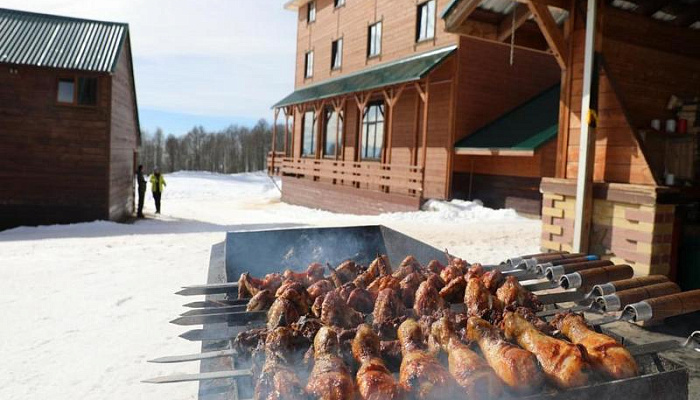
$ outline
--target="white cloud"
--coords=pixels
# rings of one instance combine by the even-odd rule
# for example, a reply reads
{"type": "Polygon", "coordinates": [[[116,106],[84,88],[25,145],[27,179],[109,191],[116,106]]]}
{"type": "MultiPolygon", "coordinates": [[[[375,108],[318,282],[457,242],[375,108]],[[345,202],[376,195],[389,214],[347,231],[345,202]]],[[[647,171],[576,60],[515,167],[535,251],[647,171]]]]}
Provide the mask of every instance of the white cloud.
{"type": "Polygon", "coordinates": [[[282,9],[282,1],[264,0],[92,0],[4,0],[3,7],[76,17],[129,23],[134,60],[139,104],[145,107],[192,114],[249,116],[253,118],[270,116],[269,107],[293,89],[296,30],[296,14],[282,9]]]}

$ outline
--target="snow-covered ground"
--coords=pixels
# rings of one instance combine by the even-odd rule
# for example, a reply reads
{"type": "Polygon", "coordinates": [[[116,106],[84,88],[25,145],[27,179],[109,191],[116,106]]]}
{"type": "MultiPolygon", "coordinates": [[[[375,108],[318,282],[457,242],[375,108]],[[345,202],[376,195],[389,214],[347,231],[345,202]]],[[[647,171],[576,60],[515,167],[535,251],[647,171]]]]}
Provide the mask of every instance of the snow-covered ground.
{"type": "Polygon", "coordinates": [[[147,219],[128,224],[101,222],[32,228],[24,227],[0,232],[0,306],[3,310],[0,331],[0,399],[195,399],[197,383],[154,385],[140,383],[141,379],[165,374],[198,372],[198,363],[171,365],[148,364],[145,360],[159,356],[199,352],[199,344],[188,342],[177,336],[187,329],[167,323],[184,310],[180,307],[187,299],[172,295],[180,286],[205,282],[211,244],[223,241],[225,231],[288,227],[310,225],[336,226],[381,223],[469,260],[487,263],[500,261],[503,256],[537,252],[540,233],[540,221],[517,216],[512,210],[490,210],[470,201],[428,202],[422,212],[396,213],[370,217],[337,214],[281,203],[278,190],[269,178],[261,173],[231,175],[182,172],[166,176],[168,185],[163,196],[163,214],[154,219],[152,199],[148,198],[146,204],[147,219]]]}

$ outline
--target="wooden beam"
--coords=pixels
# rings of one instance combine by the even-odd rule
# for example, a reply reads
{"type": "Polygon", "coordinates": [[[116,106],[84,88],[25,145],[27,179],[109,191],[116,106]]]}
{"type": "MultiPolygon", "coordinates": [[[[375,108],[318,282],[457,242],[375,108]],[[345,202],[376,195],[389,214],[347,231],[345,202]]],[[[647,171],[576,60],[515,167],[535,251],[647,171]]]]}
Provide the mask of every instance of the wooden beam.
{"type": "Polygon", "coordinates": [[[275,107],[274,112],[272,131],[272,137],[271,152],[272,150],[270,170],[269,169],[268,174],[274,174],[275,158],[276,149],[277,131],[277,120],[279,115],[280,109],[275,107]]]}
{"type": "Polygon", "coordinates": [[[555,21],[546,5],[530,0],[528,6],[540,28],[561,69],[566,69],[568,53],[566,51],[565,41],[562,33],[555,21]]]}
{"type": "Polygon", "coordinates": [[[588,252],[592,217],[593,201],[592,184],[595,159],[595,129],[597,122],[597,112],[595,108],[598,82],[595,78],[597,73],[596,52],[596,43],[598,18],[597,5],[598,0],[589,0],[587,7],[584,55],[584,71],[582,93],[580,138],[579,147],[579,158],[577,175],[575,207],[574,214],[574,224],[573,247],[574,252],[588,252]]]}
{"type": "Polygon", "coordinates": [[[483,0],[461,0],[455,7],[445,20],[445,25],[448,31],[453,28],[455,28],[463,24],[468,18],[477,8],[482,1],[483,0]]]}
{"type": "Polygon", "coordinates": [[[569,18],[565,22],[564,29],[568,50],[568,64],[566,69],[561,72],[561,90],[560,95],[558,136],[557,141],[557,155],[555,169],[555,177],[560,178],[565,178],[568,154],[569,136],[569,131],[571,112],[571,105],[573,70],[570,65],[573,63],[573,43],[571,39],[573,35],[575,23],[578,13],[577,7],[574,4],[569,11],[569,18]]]}
{"type": "Polygon", "coordinates": [[[670,0],[645,0],[647,1],[638,2],[638,7],[633,11],[646,16],[650,16],[652,15],[667,5],[672,1],[670,0]]]}
{"type": "Polygon", "coordinates": [[[291,108],[290,107],[286,107],[284,108],[285,120],[285,124],[284,143],[284,147],[283,145],[285,157],[289,157],[289,150],[288,146],[289,140],[289,116],[291,108]]]}
{"type": "Polygon", "coordinates": [[[504,41],[511,36],[512,32],[516,30],[526,22],[531,15],[531,11],[527,5],[518,3],[515,6],[511,12],[503,18],[499,25],[496,40],[500,42],[504,41]]]}
{"type": "Polygon", "coordinates": [[[569,10],[574,2],[575,1],[569,0],[515,0],[521,3],[528,3],[531,1],[545,6],[549,6],[557,8],[564,10],[569,10]]]}

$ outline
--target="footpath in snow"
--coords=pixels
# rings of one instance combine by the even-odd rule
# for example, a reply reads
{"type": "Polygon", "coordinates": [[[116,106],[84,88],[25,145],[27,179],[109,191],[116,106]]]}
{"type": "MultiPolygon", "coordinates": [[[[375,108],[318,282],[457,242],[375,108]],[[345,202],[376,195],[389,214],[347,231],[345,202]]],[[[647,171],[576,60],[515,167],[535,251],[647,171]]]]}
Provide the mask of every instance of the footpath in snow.
{"type": "Polygon", "coordinates": [[[167,323],[183,311],[181,306],[187,300],[173,294],[180,286],[205,282],[211,245],[223,241],[226,231],[310,226],[342,226],[362,224],[383,224],[473,262],[493,263],[512,255],[537,252],[540,230],[540,221],[521,217],[511,210],[491,210],[473,201],[428,201],[423,211],[366,216],[338,214],[280,203],[280,193],[269,177],[262,173],[223,175],[196,172],[180,172],[165,176],[168,184],[163,196],[163,214],[155,218],[152,198],[145,199],[147,219],[125,224],[102,221],[70,225],[18,228],[0,232],[0,305],[3,309],[3,326],[0,332],[0,399],[196,399],[197,383],[150,385],[140,383],[140,379],[165,374],[198,372],[198,363],[171,365],[148,364],[145,360],[159,356],[200,352],[199,345],[177,337],[187,329],[167,323]]]}

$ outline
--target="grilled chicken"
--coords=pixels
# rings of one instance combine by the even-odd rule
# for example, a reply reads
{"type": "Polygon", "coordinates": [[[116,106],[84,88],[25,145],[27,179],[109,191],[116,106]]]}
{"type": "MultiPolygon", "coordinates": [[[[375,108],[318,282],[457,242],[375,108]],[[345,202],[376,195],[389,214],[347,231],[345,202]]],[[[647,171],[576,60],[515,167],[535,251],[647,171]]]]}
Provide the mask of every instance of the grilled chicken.
{"type": "Polygon", "coordinates": [[[485,286],[480,278],[476,277],[473,277],[467,281],[464,297],[464,302],[467,307],[467,311],[470,316],[474,316],[486,319],[490,319],[502,312],[503,305],[499,299],[491,294],[485,286]]]}
{"type": "Polygon", "coordinates": [[[468,272],[469,267],[467,263],[463,260],[458,258],[451,258],[449,264],[440,272],[440,276],[444,282],[449,282],[458,277],[463,275],[468,272]]]}
{"type": "Polygon", "coordinates": [[[423,335],[417,322],[412,319],[408,319],[399,326],[398,335],[402,351],[402,358],[399,383],[406,392],[415,399],[452,399],[462,397],[457,383],[447,370],[439,363],[437,359],[425,351],[423,335]]]}
{"type": "Polygon", "coordinates": [[[574,344],[546,335],[540,331],[519,314],[511,312],[505,312],[503,321],[506,338],[517,341],[520,346],[534,354],[539,362],[548,380],[556,386],[563,389],[578,387],[587,384],[588,380],[587,366],[583,355],[579,347],[574,344]]]}
{"type": "Polygon", "coordinates": [[[377,297],[377,299],[374,305],[373,316],[373,322],[377,324],[391,320],[406,314],[406,307],[398,296],[397,292],[390,288],[382,290],[377,297]]]}
{"type": "Polygon", "coordinates": [[[290,353],[293,339],[291,330],[285,327],[280,327],[269,332],[265,341],[265,361],[263,365],[261,373],[257,380],[254,395],[255,400],[288,400],[307,399],[307,394],[302,384],[294,371],[293,364],[290,353]]]}
{"type": "Polygon", "coordinates": [[[339,292],[334,290],[325,295],[321,308],[320,318],[324,325],[345,328],[352,328],[363,322],[363,315],[347,305],[346,300],[344,300],[339,292]]]}
{"type": "Polygon", "coordinates": [[[289,269],[285,270],[283,274],[283,280],[289,280],[294,281],[300,283],[306,287],[310,286],[317,281],[323,279],[325,271],[325,267],[319,263],[311,263],[307,268],[305,272],[298,273],[293,271],[289,269]]]}
{"type": "Polygon", "coordinates": [[[269,330],[282,326],[288,326],[292,323],[297,321],[300,317],[308,314],[310,310],[310,304],[308,294],[305,288],[299,282],[292,282],[283,286],[282,291],[274,301],[268,311],[267,318],[267,326],[269,330]]]}
{"type": "Polygon", "coordinates": [[[332,290],[336,288],[333,282],[327,279],[323,279],[318,281],[311,285],[306,289],[308,294],[312,303],[318,297],[324,295],[332,290]]]}
{"type": "Polygon", "coordinates": [[[352,353],[355,359],[360,365],[356,375],[356,382],[357,390],[361,399],[368,400],[390,400],[403,398],[402,390],[385,364],[382,358],[380,350],[380,339],[368,325],[362,324],[358,329],[352,344],[352,353]]]}
{"type": "Polygon", "coordinates": [[[584,319],[581,315],[570,313],[563,313],[556,316],[552,323],[565,336],[574,343],[583,346],[586,351],[588,360],[593,368],[604,373],[611,378],[616,379],[621,379],[633,377],[638,375],[638,367],[632,355],[619,343],[609,336],[593,331],[586,323],[584,319]]]}
{"type": "Polygon", "coordinates": [[[430,280],[426,280],[420,284],[416,292],[413,309],[416,316],[430,315],[438,311],[447,307],[447,305],[443,299],[438,295],[438,289],[432,284],[430,280]]]}
{"type": "Polygon", "coordinates": [[[351,307],[355,310],[359,312],[367,314],[372,312],[374,308],[375,303],[374,299],[376,298],[368,290],[361,288],[355,288],[349,295],[346,301],[347,305],[351,307]]]}
{"type": "Polygon", "coordinates": [[[440,274],[440,272],[446,267],[438,261],[436,260],[431,260],[428,264],[425,269],[429,272],[435,273],[436,274],[440,274]]]}
{"type": "Polygon", "coordinates": [[[367,290],[375,297],[382,290],[386,288],[391,288],[399,292],[401,287],[400,284],[401,280],[391,275],[381,276],[376,279],[367,286],[367,290]]]}
{"type": "Polygon", "coordinates": [[[268,274],[262,279],[252,277],[247,271],[240,276],[238,283],[238,299],[243,299],[250,298],[257,294],[259,291],[267,289],[274,293],[282,283],[283,279],[281,274],[277,273],[268,274]]]}
{"type": "Polygon", "coordinates": [[[505,306],[526,307],[535,310],[540,310],[542,306],[535,294],[524,288],[514,276],[508,276],[503,284],[497,289],[496,294],[498,298],[505,306]]]}
{"type": "Polygon", "coordinates": [[[485,359],[500,379],[513,391],[524,394],[533,392],[539,388],[543,381],[543,375],[538,366],[536,358],[531,353],[508,342],[503,338],[499,330],[481,318],[470,317],[467,324],[467,338],[477,343],[485,359]]]}
{"type": "Polygon", "coordinates": [[[460,386],[465,390],[467,399],[478,400],[497,399],[502,393],[502,383],[488,364],[465,344],[460,341],[454,330],[454,326],[446,315],[432,324],[430,337],[434,337],[441,349],[448,354],[448,367],[450,372],[460,386]]]}
{"type": "Polygon", "coordinates": [[[269,289],[265,289],[260,291],[249,300],[246,309],[246,311],[250,312],[255,311],[260,311],[267,310],[271,306],[275,299],[274,295],[269,289]]]}
{"type": "Polygon", "coordinates": [[[486,272],[482,265],[477,263],[475,263],[468,269],[465,275],[465,279],[468,280],[474,277],[482,278],[483,276],[486,272]]]}
{"type": "Polygon", "coordinates": [[[464,292],[466,288],[466,281],[464,276],[459,276],[446,284],[440,291],[439,294],[443,299],[449,303],[454,303],[459,301],[464,298],[464,292]]]}
{"type": "Polygon", "coordinates": [[[502,286],[506,279],[499,269],[494,269],[483,274],[481,278],[484,285],[491,293],[495,295],[497,290],[502,286]]]}
{"type": "Polygon", "coordinates": [[[414,256],[409,255],[402,261],[399,267],[392,275],[396,278],[400,280],[404,279],[408,275],[415,272],[421,272],[423,268],[420,263],[416,260],[414,256]]]}
{"type": "Polygon", "coordinates": [[[419,286],[426,278],[422,273],[418,272],[413,272],[404,277],[400,282],[400,296],[403,301],[405,306],[409,308],[413,307],[415,299],[415,294],[419,286]]]}
{"type": "Polygon", "coordinates": [[[339,355],[340,350],[338,338],[336,332],[328,326],[324,326],[317,333],[314,340],[314,366],[310,375],[306,389],[308,393],[317,399],[329,400],[344,399],[352,400],[355,396],[355,388],[350,370],[339,355]]]}
{"type": "Polygon", "coordinates": [[[353,281],[356,287],[367,288],[377,277],[382,276],[391,275],[392,271],[387,255],[381,255],[374,260],[370,265],[367,270],[362,273],[356,277],[353,281]]]}
{"type": "Polygon", "coordinates": [[[343,284],[353,281],[359,274],[360,270],[355,262],[351,260],[346,260],[334,269],[331,268],[337,275],[343,284]]]}

